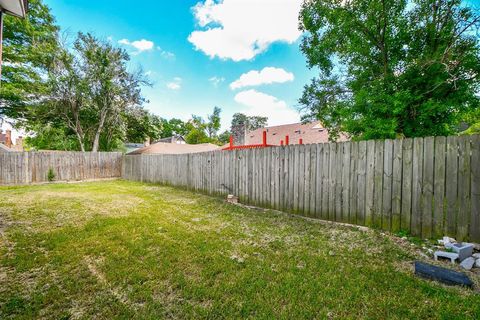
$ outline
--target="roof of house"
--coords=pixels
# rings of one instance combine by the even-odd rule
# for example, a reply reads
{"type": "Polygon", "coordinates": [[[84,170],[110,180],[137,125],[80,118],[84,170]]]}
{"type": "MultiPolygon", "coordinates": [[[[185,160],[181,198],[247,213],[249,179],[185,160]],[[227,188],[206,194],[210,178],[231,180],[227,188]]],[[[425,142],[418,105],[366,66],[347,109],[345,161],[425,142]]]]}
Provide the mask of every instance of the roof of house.
{"type": "Polygon", "coordinates": [[[131,155],[142,154],[181,154],[196,153],[212,151],[220,150],[220,147],[216,145],[208,143],[202,144],[185,144],[165,143],[159,142],[139,149],[127,154],[131,155]]]}
{"type": "Polygon", "coordinates": [[[26,15],[28,8],[28,1],[26,0],[0,0],[0,8],[1,8],[7,13],[11,15],[24,18],[26,15]]]}
{"type": "MultiPolygon", "coordinates": [[[[263,131],[267,131],[267,144],[272,145],[281,145],[282,139],[285,144],[285,138],[288,134],[290,144],[298,144],[300,137],[303,141],[303,144],[325,143],[329,142],[329,137],[328,130],[322,126],[321,121],[317,121],[309,123],[298,123],[260,128],[246,134],[245,145],[262,144],[263,135],[263,131]]],[[[349,139],[344,135],[340,135],[339,141],[346,141],[349,139]]]]}

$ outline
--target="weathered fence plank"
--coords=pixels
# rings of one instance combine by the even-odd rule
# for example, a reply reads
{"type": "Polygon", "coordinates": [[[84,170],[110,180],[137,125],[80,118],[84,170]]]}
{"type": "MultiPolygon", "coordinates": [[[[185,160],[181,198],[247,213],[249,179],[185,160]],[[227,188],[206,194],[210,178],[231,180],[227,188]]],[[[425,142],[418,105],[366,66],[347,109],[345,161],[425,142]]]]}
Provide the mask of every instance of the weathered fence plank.
{"type": "Polygon", "coordinates": [[[422,198],[422,217],[421,234],[423,238],[432,238],[433,198],[434,170],[434,137],[424,137],[423,164],[423,175],[422,198]]]}
{"type": "Polygon", "coordinates": [[[470,241],[480,242],[480,135],[475,135],[477,136],[472,136],[471,145],[471,169],[470,173],[471,185],[471,205],[470,228],[470,241]]]}
{"type": "Polygon", "coordinates": [[[445,209],[444,205],[445,193],[445,175],[446,153],[446,137],[435,137],[434,172],[434,200],[433,217],[433,226],[432,230],[433,236],[439,237],[443,235],[444,225],[444,219],[445,209]]]}
{"type": "Polygon", "coordinates": [[[352,142],[351,147],[350,167],[349,176],[349,189],[350,187],[349,194],[349,223],[355,224],[357,223],[358,209],[357,211],[358,197],[358,188],[357,190],[358,182],[358,154],[359,142],[352,142]]]}
{"type": "Polygon", "coordinates": [[[382,229],[387,230],[391,230],[392,206],[392,186],[393,164],[393,140],[385,140],[384,145],[383,175],[383,183],[382,214],[382,229]]]}
{"type": "Polygon", "coordinates": [[[391,232],[397,232],[401,230],[401,211],[402,189],[402,165],[403,155],[402,150],[403,140],[393,140],[393,151],[392,184],[392,201],[391,210],[392,214],[391,221],[391,232]]]}
{"type": "Polygon", "coordinates": [[[367,152],[367,145],[366,141],[360,141],[358,145],[359,150],[358,159],[358,163],[357,182],[358,180],[357,192],[358,196],[357,201],[357,224],[364,225],[366,224],[365,220],[366,210],[365,212],[366,205],[365,201],[366,183],[367,161],[366,162],[367,152]]]}
{"type": "Polygon", "coordinates": [[[421,236],[422,210],[422,190],[423,168],[423,138],[414,138],[413,143],[413,152],[412,167],[413,165],[412,178],[413,183],[412,186],[412,209],[411,230],[412,234],[416,236],[421,236]]]}
{"type": "Polygon", "coordinates": [[[446,166],[446,199],[447,203],[446,207],[446,211],[445,232],[450,236],[456,236],[456,217],[458,205],[457,200],[458,174],[458,139],[455,137],[447,137],[446,166]]]}
{"type": "Polygon", "coordinates": [[[374,200],[374,185],[375,171],[374,167],[375,163],[375,142],[376,141],[372,140],[367,141],[366,164],[365,198],[365,226],[373,226],[373,216],[374,206],[373,208],[374,200]]]}
{"type": "Polygon", "coordinates": [[[456,236],[458,240],[462,241],[467,239],[468,237],[470,214],[470,159],[471,155],[470,144],[470,136],[461,136],[459,140],[458,185],[458,199],[459,203],[457,217],[457,225],[456,236]]]}

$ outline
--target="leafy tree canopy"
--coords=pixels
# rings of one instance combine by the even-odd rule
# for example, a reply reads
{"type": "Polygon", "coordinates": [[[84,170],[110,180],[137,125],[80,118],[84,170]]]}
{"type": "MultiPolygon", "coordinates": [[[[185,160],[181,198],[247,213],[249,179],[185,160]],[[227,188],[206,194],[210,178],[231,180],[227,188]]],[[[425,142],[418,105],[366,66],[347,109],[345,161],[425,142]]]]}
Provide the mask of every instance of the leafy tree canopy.
{"type": "Polygon", "coordinates": [[[345,132],[355,138],[364,139],[426,136],[431,135],[446,135],[456,132],[458,123],[466,114],[479,107],[480,51],[477,33],[480,26],[480,17],[478,12],[464,5],[461,0],[309,0],[304,2],[300,17],[301,29],[307,32],[301,44],[301,49],[307,58],[309,67],[317,67],[321,73],[306,87],[300,101],[306,112],[304,119],[319,119],[331,131],[333,139],[341,132],[345,132]]]}
{"type": "Polygon", "coordinates": [[[152,141],[160,139],[162,134],[162,119],[156,115],[152,114],[145,109],[139,106],[135,106],[128,109],[124,115],[124,119],[126,122],[126,141],[131,142],[140,143],[145,142],[148,138],[152,141]]]}
{"type": "MultiPolygon", "coordinates": [[[[136,125],[135,131],[140,129],[135,139],[153,131],[149,122],[149,118],[145,111],[140,116],[138,110],[144,101],[140,93],[140,86],[145,83],[140,72],[132,73],[127,71],[128,54],[123,50],[112,46],[109,42],[100,40],[90,34],[79,33],[72,50],[64,46],[60,47],[54,56],[51,68],[49,69],[47,85],[48,93],[39,103],[30,108],[30,118],[26,125],[32,130],[47,126],[52,126],[67,134],[73,135],[77,140],[77,145],[80,150],[105,151],[117,149],[133,129],[127,130],[128,125],[136,125]],[[146,127],[139,128],[139,126],[146,123],[146,127]]],[[[38,133],[43,135],[43,130],[38,133]]]]}
{"type": "Polygon", "coordinates": [[[47,91],[46,75],[59,46],[58,37],[59,29],[48,7],[39,0],[29,0],[29,12],[24,20],[10,16],[5,16],[4,21],[3,48],[2,81],[0,88],[0,121],[7,118],[22,120],[26,117],[26,110],[29,105],[36,103],[47,91]]]}
{"type": "Polygon", "coordinates": [[[213,110],[212,114],[207,116],[207,122],[201,117],[196,115],[192,115],[192,119],[185,125],[189,133],[185,137],[187,143],[192,144],[209,143],[218,144],[222,144],[218,136],[218,132],[221,126],[221,119],[220,115],[222,109],[216,106],[213,110]]]}
{"type": "Polygon", "coordinates": [[[255,116],[248,116],[242,113],[235,113],[232,119],[231,124],[232,132],[234,127],[236,127],[240,125],[246,125],[248,131],[252,131],[261,128],[266,127],[268,122],[268,118],[267,117],[255,116]]]}

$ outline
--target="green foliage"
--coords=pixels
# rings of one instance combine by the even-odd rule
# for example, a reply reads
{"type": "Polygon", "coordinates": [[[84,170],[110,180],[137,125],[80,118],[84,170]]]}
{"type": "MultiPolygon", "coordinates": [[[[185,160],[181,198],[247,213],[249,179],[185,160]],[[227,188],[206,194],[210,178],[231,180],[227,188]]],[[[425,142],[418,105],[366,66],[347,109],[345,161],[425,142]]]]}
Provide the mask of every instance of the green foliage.
{"type": "Polygon", "coordinates": [[[52,63],[54,54],[58,49],[58,28],[48,7],[40,0],[30,0],[28,13],[26,19],[21,19],[11,16],[5,16],[4,21],[2,79],[2,83],[0,87],[0,119],[6,117],[20,121],[28,117],[27,110],[30,105],[38,103],[39,98],[49,91],[44,77],[52,63]]]}
{"type": "Polygon", "coordinates": [[[220,107],[215,106],[212,114],[208,116],[208,122],[206,126],[207,133],[209,138],[212,139],[216,137],[219,130],[221,126],[220,120],[221,121],[220,115],[221,111],[220,107]]]}
{"type": "MultiPolygon", "coordinates": [[[[102,41],[89,34],[79,33],[74,43],[73,53],[66,47],[62,47],[56,53],[49,74],[48,82],[49,94],[41,103],[30,110],[32,115],[26,125],[31,129],[36,129],[50,126],[77,140],[76,148],[83,151],[91,150],[96,151],[100,150],[107,151],[118,149],[127,137],[144,138],[148,135],[158,136],[158,129],[159,121],[142,109],[143,99],[140,92],[140,85],[147,84],[139,72],[130,73],[127,69],[128,55],[124,50],[115,47],[107,41],[102,41]],[[133,134],[133,129],[139,133],[133,134]]],[[[32,139],[29,143],[34,143],[38,140],[32,139]]]]}
{"type": "Polygon", "coordinates": [[[267,126],[268,119],[267,117],[255,116],[248,116],[242,113],[235,113],[232,118],[231,124],[232,132],[234,127],[236,127],[240,125],[246,125],[248,131],[252,131],[257,129],[262,128],[267,126]]]}
{"type": "Polygon", "coordinates": [[[217,144],[223,144],[219,141],[218,132],[221,126],[220,122],[221,120],[220,116],[221,110],[219,107],[214,107],[213,113],[207,117],[208,119],[208,123],[201,116],[192,115],[192,118],[185,126],[188,131],[185,137],[186,142],[190,144],[210,143],[217,144]]]}
{"type": "Polygon", "coordinates": [[[317,67],[321,74],[307,85],[300,101],[306,112],[304,119],[319,119],[330,131],[334,140],[340,132],[345,132],[355,138],[365,139],[445,135],[456,132],[458,124],[465,114],[478,107],[480,63],[480,53],[476,33],[480,25],[479,13],[462,4],[461,0],[418,0],[414,1],[400,0],[360,0],[356,1],[320,0],[304,2],[300,17],[301,29],[307,32],[301,46],[310,67],[317,67]]]}
{"type": "Polygon", "coordinates": [[[53,182],[55,179],[56,175],[53,169],[54,168],[49,168],[47,174],[47,179],[49,182],[53,182]]]}
{"type": "Polygon", "coordinates": [[[37,125],[39,126],[31,129],[36,133],[32,136],[27,136],[25,139],[25,145],[29,148],[37,150],[61,150],[66,151],[79,149],[78,142],[74,135],[68,128],[59,126],[53,126],[50,124],[44,125],[37,125]]]}
{"type": "Polygon", "coordinates": [[[136,105],[135,107],[130,108],[124,113],[124,117],[126,126],[126,141],[136,143],[141,143],[145,142],[148,137],[153,141],[160,139],[162,132],[162,119],[157,116],[152,114],[145,109],[136,105]]]}
{"type": "Polygon", "coordinates": [[[204,130],[200,128],[195,127],[190,130],[190,131],[185,137],[186,142],[189,144],[196,144],[207,143],[212,142],[210,138],[209,138],[204,130]]]}
{"type": "Polygon", "coordinates": [[[463,119],[464,122],[470,127],[461,133],[464,134],[480,134],[480,103],[473,111],[465,115],[463,119]]]}
{"type": "Polygon", "coordinates": [[[169,120],[163,119],[161,119],[161,125],[162,129],[161,134],[161,138],[165,138],[174,136],[175,135],[179,135],[186,136],[188,133],[188,129],[186,123],[181,120],[176,118],[173,118],[169,120]]]}
{"type": "Polygon", "coordinates": [[[226,130],[218,136],[218,140],[221,145],[223,145],[229,143],[230,139],[230,137],[232,134],[230,131],[226,130]]]}

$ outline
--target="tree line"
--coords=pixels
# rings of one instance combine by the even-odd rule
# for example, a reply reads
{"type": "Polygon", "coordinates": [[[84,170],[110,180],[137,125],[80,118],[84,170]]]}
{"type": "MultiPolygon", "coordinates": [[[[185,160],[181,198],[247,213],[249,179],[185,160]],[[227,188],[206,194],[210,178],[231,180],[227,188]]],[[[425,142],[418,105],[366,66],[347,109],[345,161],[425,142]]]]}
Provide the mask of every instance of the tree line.
{"type": "MultiPolygon", "coordinates": [[[[480,19],[479,10],[460,0],[305,0],[300,13],[300,29],[305,32],[300,47],[307,59],[308,67],[318,70],[318,75],[307,84],[299,101],[304,121],[320,120],[329,131],[332,141],[342,133],[354,139],[374,139],[444,135],[480,132],[480,45],[479,41],[480,19]]],[[[34,134],[26,140],[28,144],[37,149],[101,151],[120,150],[125,142],[143,142],[148,138],[154,141],[177,134],[184,136],[188,143],[228,143],[230,131],[220,133],[221,107],[215,107],[206,119],[195,115],[188,121],[160,118],[144,108],[145,100],[141,92],[142,86],[152,85],[141,70],[129,71],[128,64],[130,58],[126,51],[88,33],[79,33],[71,44],[60,38],[60,31],[48,7],[39,0],[31,0],[27,19],[5,18],[3,75],[0,90],[0,120],[13,119],[16,126],[34,134]]],[[[250,130],[265,126],[268,119],[237,114],[232,119],[232,127],[243,123],[250,130]]]]}

